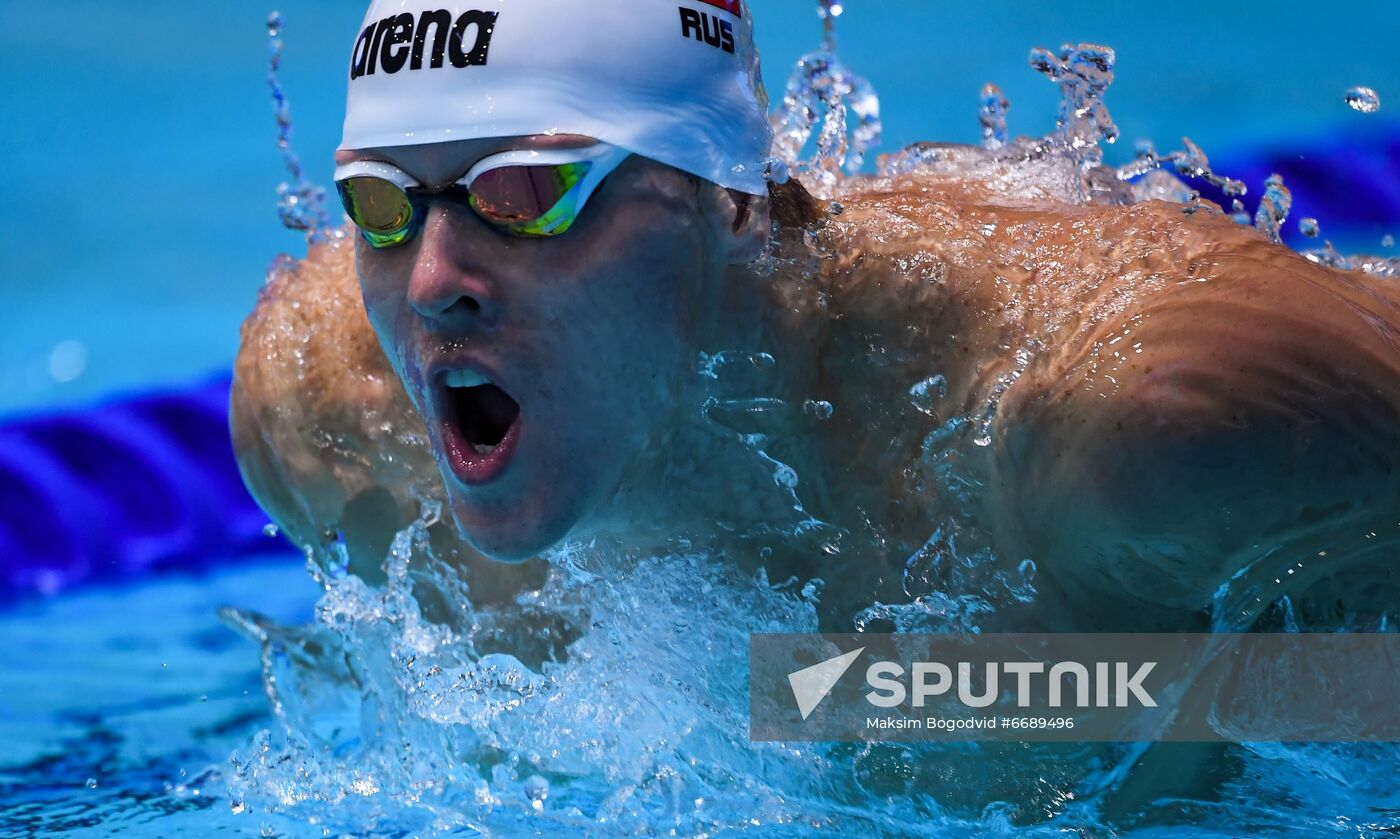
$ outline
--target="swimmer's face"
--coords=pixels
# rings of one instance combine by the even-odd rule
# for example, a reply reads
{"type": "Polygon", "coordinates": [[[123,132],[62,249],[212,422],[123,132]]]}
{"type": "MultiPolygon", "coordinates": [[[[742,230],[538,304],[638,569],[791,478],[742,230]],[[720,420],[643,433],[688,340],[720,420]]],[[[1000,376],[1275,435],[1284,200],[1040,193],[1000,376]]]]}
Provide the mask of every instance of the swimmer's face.
{"type": "MultiPolygon", "coordinates": [[[[767,219],[738,207],[727,192],[648,159],[632,156],[601,184],[566,234],[548,238],[518,238],[491,226],[466,206],[434,201],[418,235],[399,246],[377,250],[360,240],[357,260],[366,309],[382,345],[422,415],[461,535],[486,555],[505,560],[525,559],[567,538],[602,530],[624,473],[662,443],[679,393],[691,377],[708,293],[728,266],[749,262],[762,250],[767,219]]],[[[587,145],[587,138],[560,136],[477,141],[343,153],[337,160],[368,159],[389,162],[429,189],[449,185],[483,157],[516,148],[556,148],[587,145]]]]}

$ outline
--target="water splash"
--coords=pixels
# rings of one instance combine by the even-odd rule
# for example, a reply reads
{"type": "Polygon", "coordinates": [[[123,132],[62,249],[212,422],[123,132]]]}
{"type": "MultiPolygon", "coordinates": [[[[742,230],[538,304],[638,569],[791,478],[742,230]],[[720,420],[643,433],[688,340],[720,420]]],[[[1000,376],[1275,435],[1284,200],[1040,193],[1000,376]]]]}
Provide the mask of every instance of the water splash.
{"type": "Polygon", "coordinates": [[[932,417],[937,417],[937,403],[947,396],[948,386],[946,378],[941,373],[920,381],[909,389],[909,398],[912,405],[921,412],[932,417]]]}
{"type": "Polygon", "coordinates": [[[1103,100],[1114,78],[1115,52],[1110,48],[1092,44],[1081,44],[1076,46],[1063,45],[1057,55],[1040,46],[1032,50],[1029,59],[1031,67],[1057,84],[1062,92],[1057,128],[1058,137],[1072,148],[1085,150],[1088,156],[1099,157],[1100,142],[1114,143],[1120,134],[1103,100]]]}
{"type": "Polygon", "coordinates": [[[306,179],[300,160],[291,145],[292,121],[289,104],[279,80],[279,74],[285,45],[281,37],[283,22],[280,13],[273,11],[267,19],[267,29],[270,40],[270,50],[268,82],[271,92],[278,129],[277,144],[292,182],[284,182],[278,185],[278,216],[286,228],[304,232],[310,244],[341,236],[340,231],[332,226],[327,210],[326,191],[306,179]]]}
{"type": "MultiPolygon", "coordinates": [[[[893,761],[905,778],[932,766],[926,786],[882,787],[893,773],[876,770],[883,746],[763,745],[747,741],[746,648],[751,631],[813,631],[825,585],[818,579],[769,580],[766,569],[748,575],[678,536],[664,555],[636,556],[599,543],[565,545],[552,553],[546,579],[505,604],[484,603],[433,549],[440,510],[425,501],[422,519],[396,537],[384,564],[385,586],[373,589],[346,571],[343,544],[335,537],[308,553],[309,568],[324,590],[314,627],[286,628],[241,612],[228,618],[262,645],[265,684],[279,723],[236,757],[230,784],[235,811],[295,831],[310,822],[336,831],[538,833],[597,831],[691,835],[731,831],[951,835],[1010,832],[1013,821],[994,806],[965,823],[950,815],[942,799],[959,788],[940,774],[966,756],[933,748],[901,751],[893,761]]],[[[982,631],[989,617],[1036,598],[1037,565],[1028,558],[995,556],[972,510],[981,489],[964,459],[991,444],[1000,400],[1042,349],[1029,339],[991,386],[991,399],[970,409],[945,404],[949,382],[934,374],[912,385],[900,411],[919,422],[910,438],[918,453],[902,474],[913,499],[947,502],[951,511],[893,575],[909,602],[873,602],[854,615],[858,630],[982,631]]],[[[1199,208],[1199,196],[1181,178],[1200,179],[1242,196],[1244,184],[1215,174],[1206,155],[1189,140],[1166,156],[1141,143],[1136,160],[1118,170],[1103,165],[1101,147],[1119,136],[1103,100],[1114,73],[1111,49],[1084,45],[1032,52],[1032,65],[1060,88],[1061,110],[1056,132],[1046,138],[1011,138],[1007,124],[1008,102],[993,85],[979,99],[982,147],[921,144],[881,162],[883,178],[919,171],[987,174],[1009,193],[1085,204],[1164,199],[1199,208]]],[[[712,427],[748,448],[791,506],[774,530],[804,536],[824,555],[864,561],[854,535],[807,514],[796,494],[797,472],[774,454],[791,428],[834,427],[847,415],[824,400],[778,400],[765,385],[778,363],[767,353],[727,351],[701,356],[695,372],[712,386],[701,412],[712,427]]],[[[836,59],[834,23],[841,4],[824,2],[825,49],[802,57],[776,121],[779,146],[767,174],[777,182],[796,171],[833,197],[878,137],[878,99],[836,59]],[[800,157],[819,125],[815,157],[800,157]]],[[[1261,199],[1259,227],[1276,240],[1292,203],[1282,179],[1272,178],[1261,199]]],[[[1328,245],[1309,257],[1326,264],[1350,265],[1328,245]]]]}
{"type": "Polygon", "coordinates": [[[993,150],[1004,146],[1008,140],[1007,120],[1010,103],[996,84],[987,83],[982,89],[979,112],[984,148],[993,150]]]}
{"type": "Polygon", "coordinates": [[[636,558],[588,545],[566,545],[552,558],[550,577],[536,593],[493,609],[474,605],[454,573],[435,556],[430,535],[440,513],[427,503],[420,520],[396,537],[384,567],[387,584],[374,590],[353,576],[322,580],[325,589],[313,628],[286,629],[249,614],[231,613],[228,619],[262,644],[266,686],[279,724],[235,756],[229,787],[235,810],[277,825],[315,823],[358,832],[383,824],[408,833],[492,828],[509,833],[529,824],[548,833],[605,829],[626,832],[673,830],[680,835],[795,823],[885,833],[897,824],[895,814],[853,785],[840,799],[866,801],[868,812],[822,802],[842,763],[824,745],[752,744],[747,737],[747,639],[750,632],[815,631],[814,587],[745,577],[720,561],[695,554],[636,558]],[[531,667],[516,654],[522,642],[560,632],[577,639],[531,667]],[[446,585],[455,611],[446,625],[429,622],[420,603],[440,602],[431,592],[446,585]],[[772,771],[734,777],[757,759],[772,771]]]}
{"type": "Polygon", "coordinates": [[[1363,86],[1355,86],[1348,89],[1344,95],[1344,101],[1355,111],[1367,114],[1375,113],[1380,110],[1381,104],[1378,94],[1371,88],[1363,86]]]}
{"type": "Polygon", "coordinates": [[[1400,257],[1391,257],[1363,254],[1344,254],[1337,250],[1330,241],[1324,241],[1323,247],[1303,250],[1302,255],[1311,261],[1334,269],[1358,271],[1380,277],[1400,277],[1400,257]]]}
{"type": "Polygon", "coordinates": [[[1132,203],[1130,190],[1102,162],[1101,144],[1115,142],[1119,132],[1103,99],[1114,75],[1114,51],[1093,44],[1063,45],[1057,54],[1039,47],[1030,52],[1029,65],[1055,83],[1061,92],[1056,130],[1044,138],[1011,138],[1007,117],[1011,105],[996,85],[985,85],[979,97],[977,112],[984,142],[976,147],[942,143],[918,143],[880,159],[879,174],[891,178],[914,173],[941,174],[984,181],[996,194],[1015,200],[1051,200],[1074,204],[1132,203]]]}
{"type": "Polygon", "coordinates": [[[819,9],[824,25],[824,47],[801,57],[788,81],[782,103],[770,118],[774,129],[774,157],[784,165],[783,175],[789,171],[806,176],[814,193],[823,199],[832,197],[842,174],[853,174],[862,170],[867,152],[879,145],[882,134],[879,97],[867,79],[851,71],[835,53],[835,21],[844,11],[843,4],[834,0],[822,0],[819,9]],[[804,157],[803,151],[816,132],[815,150],[810,157],[804,157]]]}
{"type": "Polygon", "coordinates": [[[1126,181],[1145,176],[1146,184],[1139,190],[1140,181],[1133,185],[1139,200],[1157,199],[1186,203],[1191,199],[1191,191],[1184,183],[1160,169],[1169,164],[1178,176],[1203,181],[1219,189],[1229,197],[1236,198],[1247,194],[1247,187],[1242,181],[1220,175],[1213,171],[1208,156],[1190,138],[1182,137],[1183,149],[1160,156],[1150,141],[1138,141],[1134,161],[1118,168],[1117,174],[1120,179],[1126,181]]]}
{"type": "Polygon", "coordinates": [[[839,0],[819,0],[818,13],[823,22],[824,36],[824,49],[830,52],[835,52],[836,48],[835,31],[835,22],[844,12],[844,3],[839,0]]]}
{"type": "Polygon", "coordinates": [[[1264,192],[1255,215],[1254,223],[1256,228],[1273,242],[1281,242],[1281,229],[1292,207],[1292,193],[1284,184],[1282,176],[1276,173],[1265,180],[1264,192]]]}

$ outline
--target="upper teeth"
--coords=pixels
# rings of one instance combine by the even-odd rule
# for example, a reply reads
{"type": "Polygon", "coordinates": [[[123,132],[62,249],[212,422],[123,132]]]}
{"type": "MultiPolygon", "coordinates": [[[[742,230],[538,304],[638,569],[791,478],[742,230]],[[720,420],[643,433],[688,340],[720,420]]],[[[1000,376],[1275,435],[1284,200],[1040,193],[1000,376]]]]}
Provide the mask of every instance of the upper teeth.
{"type": "Polygon", "coordinates": [[[489,384],[490,380],[482,374],[470,369],[449,371],[446,377],[446,385],[451,388],[469,388],[489,384]]]}

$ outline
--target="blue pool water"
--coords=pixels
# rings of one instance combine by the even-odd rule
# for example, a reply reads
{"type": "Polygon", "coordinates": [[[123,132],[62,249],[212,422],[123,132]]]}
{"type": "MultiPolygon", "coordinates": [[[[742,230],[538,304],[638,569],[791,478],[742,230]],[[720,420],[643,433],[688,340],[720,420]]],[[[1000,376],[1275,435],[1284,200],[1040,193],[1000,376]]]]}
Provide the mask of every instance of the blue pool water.
{"type": "Polygon", "coordinates": [[[226,802],[204,793],[210,769],[224,769],[229,754],[267,724],[268,710],[255,647],[218,621],[215,610],[227,604],[252,604],[280,621],[305,622],[316,590],[300,562],[291,553],[249,565],[233,564],[207,576],[172,575],[124,588],[99,587],[46,602],[31,602],[0,615],[0,657],[5,663],[0,680],[0,835],[154,836],[257,835],[261,825],[235,822],[226,802]]]}
{"type": "MultiPolygon", "coordinates": [[[[0,27],[0,64],[8,85],[12,160],[0,174],[0,244],[7,255],[0,363],[0,414],[76,402],[117,389],[196,378],[229,362],[266,266],[279,250],[299,250],[298,238],[278,228],[273,208],[280,173],[265,83],[264,9],[229,3],[196,10],[172,0],[135,5],[82,0],[64,5],[62,48],[38,50],[24,27],[0,27]]],[[[318,835],[334,805],[275,818],[265,812],[233,812],[229,754],[256,767],[255,733],[272,725],[257,648],[217,619],[223,605],[256,610],[283,625],[306,624],[318,594],[299,557],[289,551],[278,559],[230,563],[200,576],[173,576],[24,603],[0,616],[0,834],[89,836],[318,835]]],[[[1117,47],[1120,73],[1110,101],[1125,139],[1152,138],[1168,148],[1184,133],[1212,151],[1395,131],[1389,115],[1359,116],[1341,104],[1341,91],[1360,82],[1400,98],[1400,66],[1394,59],[1400,9],[1370,5],[1178,3],[1154,18],[1131,4],[942,4],[852,0],[840,32],[841,55],[882,93],[888,151],[919,139],[976,140],[976,95],[983,81],[997,81],[1012,102],[1012,131],[1040,135],[1053,125],[1056,97],[1024,63],[1030,46],[1097,40],[1117,47]],[[1321,13],[1337,25],[1315,25],[1321,13]]],[[[1179,804],[1229,835],[1297,829],[1300,835],[1365,835],[1394,828],[1397,804],[1346,777],[1393,764],[1329,754],[1284,756],[1282,763],[1314,761],[1332,785],[1270,769],[1218,805],[1179,804]],[[1325,814],[1368,814],[1352,822],[1325,814]],[[1283,811],[1268,805],[1292,797],[1283,811]]],[[[338,131],[343,53],[359,20],[342,0],[298,0],[279,5],[287,22],[286,84],[297,120],[296,140],[313,178],[325,182],[338,131]]],[[[767,79],[776,92],[797,55],[815,45],[819,33],[810,0],[756,0],[767,79]]],[[[503,824],[548,835],[568,820],[530,827],[526,797],[496,803],[503,824]]],[[[233,779],[239,790],[273,800],[278,774],[233,779]]],[[[1337,234],[1365,245],[1390,230],[1361,223],[1337,234]]],[[[604,792],[584,788],[572,804],[596,808],[604,792]]],[[[668,650],[634,663],[664,673],[668,650]]],[[[892,825],[877,819],[844,823],[863,833],[892,825]]],[[[929,833],[961,834],[972,828],[942,820],[929,833]]],[[[976,829],[995,836],[1002,822],[993,813],[976,829]]],[[[7,0],[0,7],[14,21],[28,6],[7,0]]],[[[360,813],[391,835],[395,822],[360,813]]],[[[528,779],[510,778],[499,789],[528,788],[528,779]]],[[[619,605],[618,625],[637,616],[619,605]]],[[[718,754],[733,744],[706,740],[718,754]]]]}

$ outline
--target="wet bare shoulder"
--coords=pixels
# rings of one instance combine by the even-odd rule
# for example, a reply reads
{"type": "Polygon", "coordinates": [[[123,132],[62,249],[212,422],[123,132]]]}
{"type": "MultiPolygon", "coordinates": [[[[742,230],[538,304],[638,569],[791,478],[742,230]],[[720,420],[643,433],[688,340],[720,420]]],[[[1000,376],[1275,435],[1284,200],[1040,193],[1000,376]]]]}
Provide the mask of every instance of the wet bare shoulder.
{"type": "Polygon", "coordinates": [[[1108,317],[1086,318],[1033,363],[1002,404],[996,458],[1009,530],[1022,533],[1024,550],[1059,556],[1063,586],[1104,586],[1182,609],[1202,608],[1236,575],[1255,567],[1275,596],[1364,570],[1372,582],[1393,577],[1392,563],[1374,564],[1377,549],[1396,544],[1395,510],[1400,488],[1400,293],[1380,278],[1325,269],[1249,231],[1213,225],[1179,227],[1187,238],[1151,293],[1130,296],[1131,305],[1108,317]]]}
{"type": "Polygon", "coordinates": [[[299,542],[315,541],[325,529],[339,529],[347,506],[358,496],[376,487],[393,487],[400,491],[421,482],[429,490],[434,471],[421,437],[421,425],[379,347],[363,309],[354,270],[353,247],[348,239],[314,247],[305,260],[283,263],[273,273],[243,327],[232,398],[231,415],[236,452],[247,484],[267,511],[299,542]]]}

